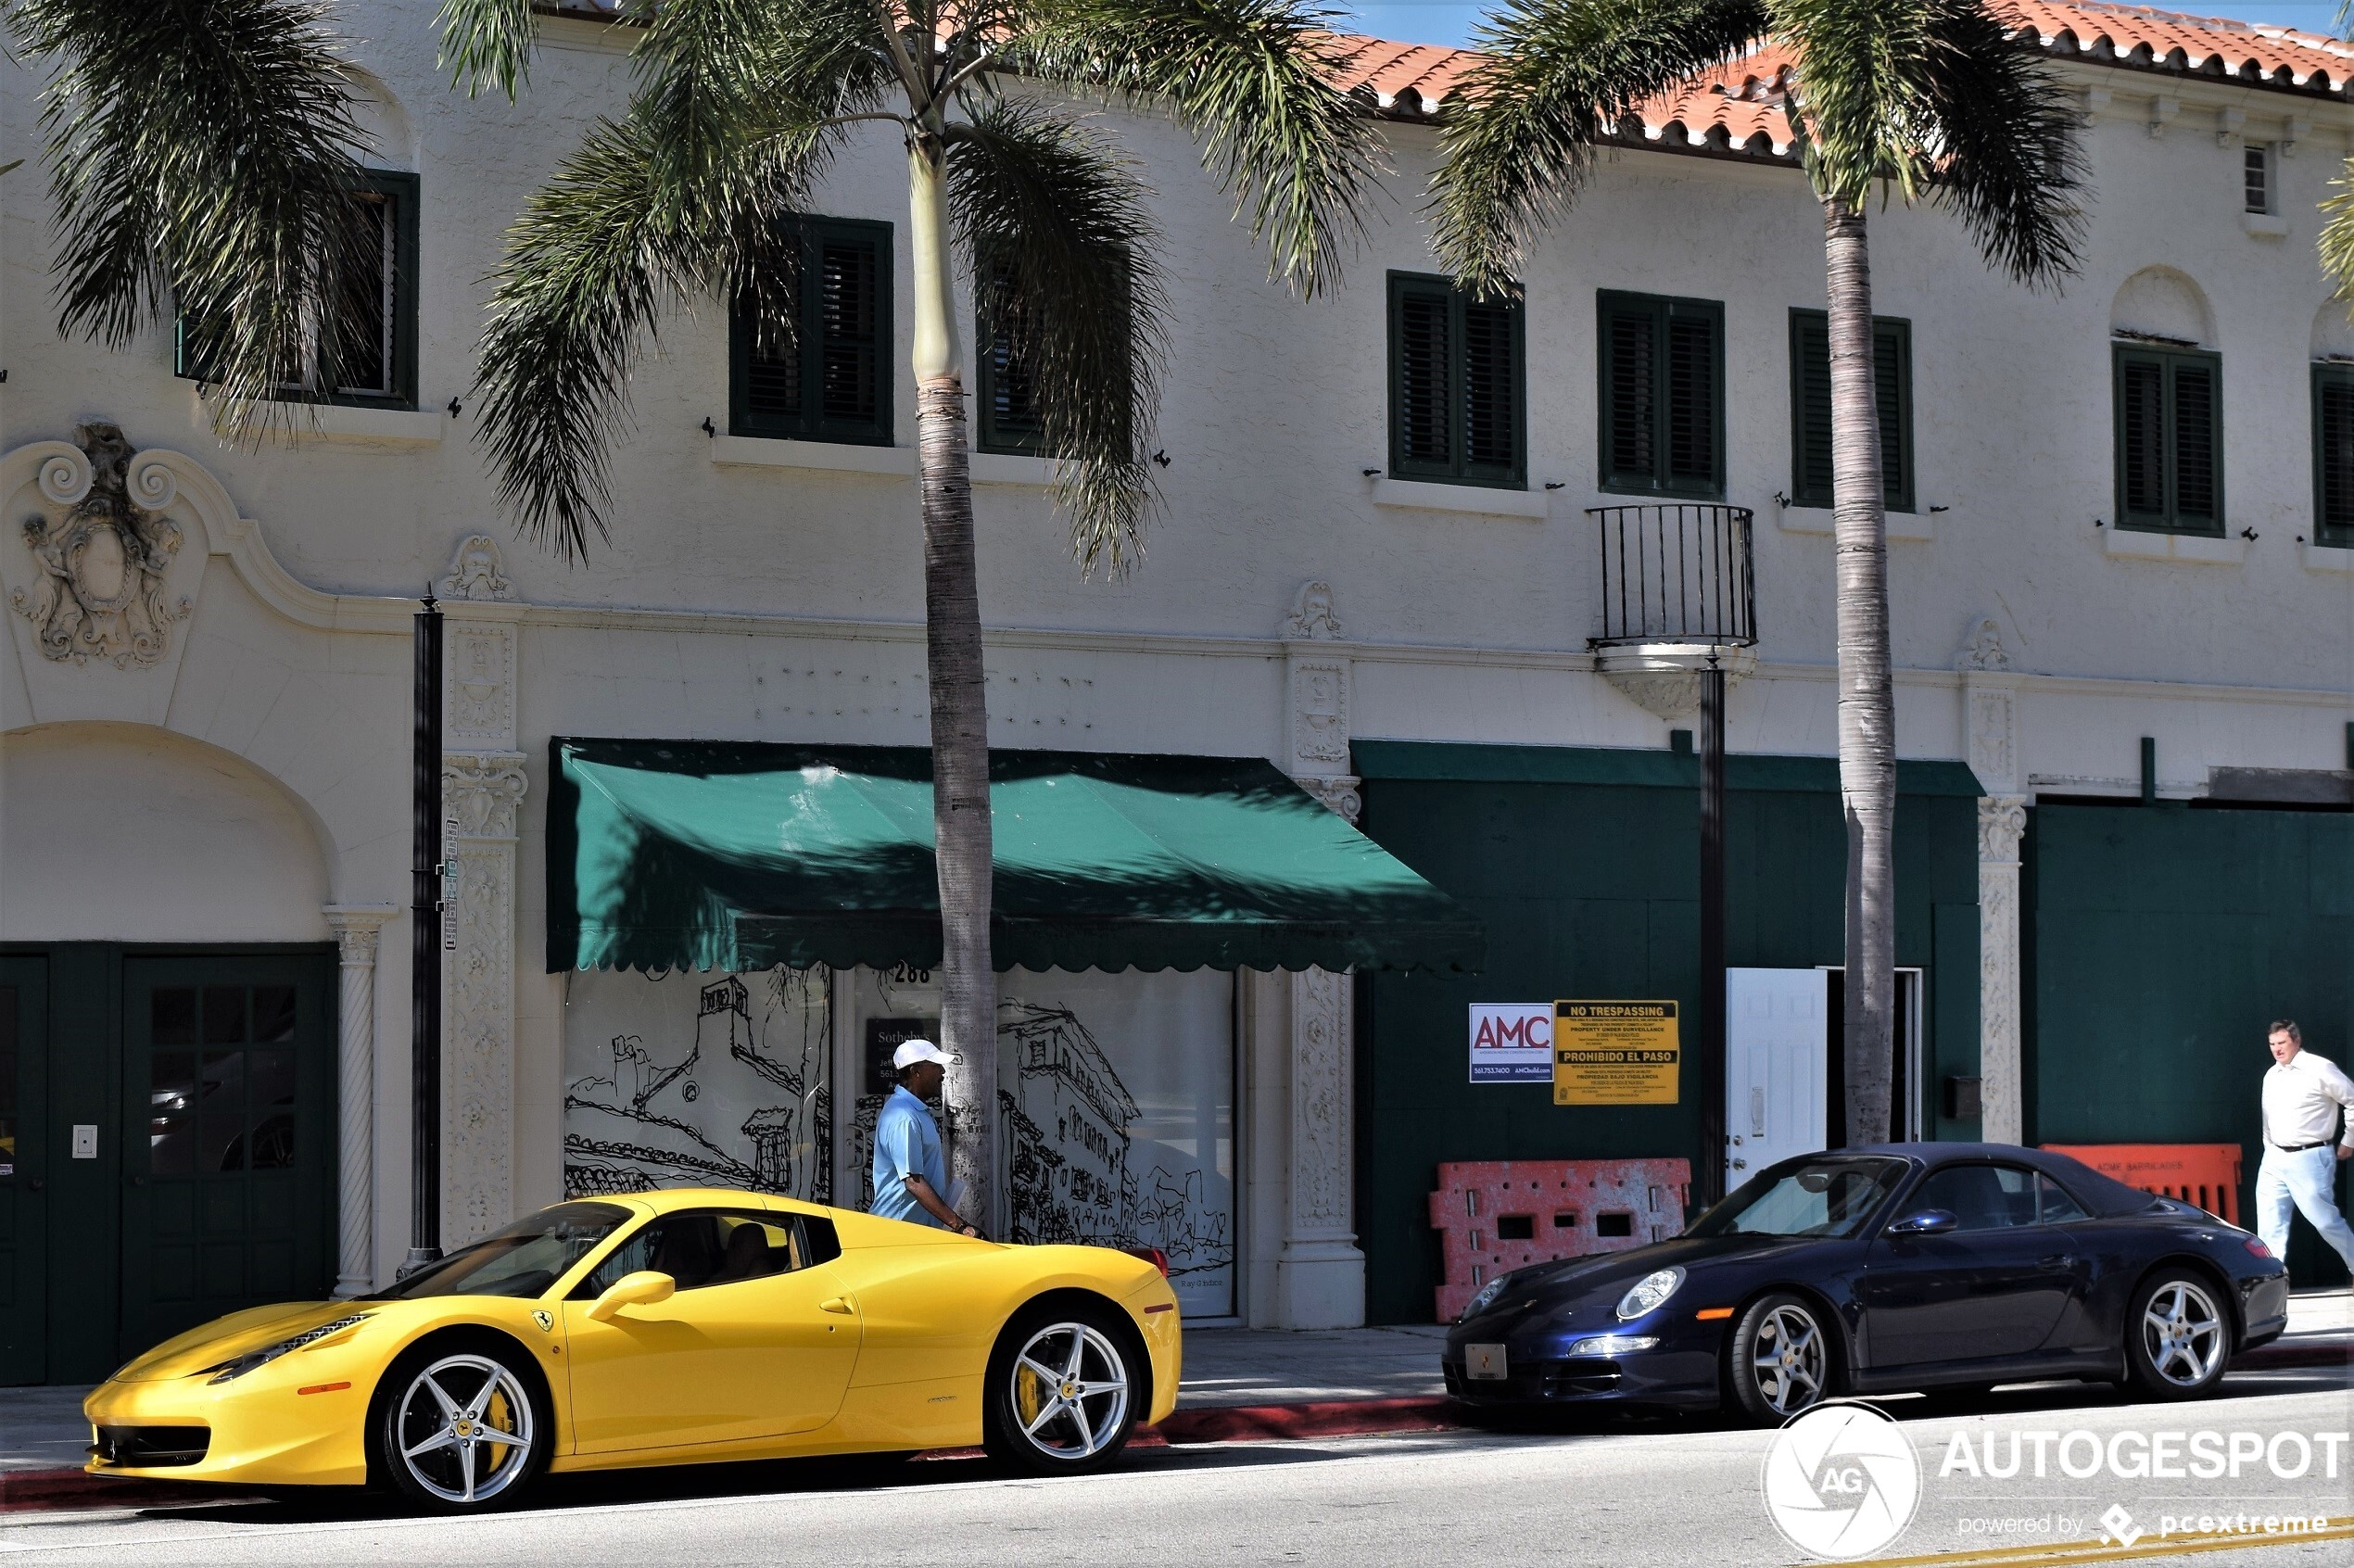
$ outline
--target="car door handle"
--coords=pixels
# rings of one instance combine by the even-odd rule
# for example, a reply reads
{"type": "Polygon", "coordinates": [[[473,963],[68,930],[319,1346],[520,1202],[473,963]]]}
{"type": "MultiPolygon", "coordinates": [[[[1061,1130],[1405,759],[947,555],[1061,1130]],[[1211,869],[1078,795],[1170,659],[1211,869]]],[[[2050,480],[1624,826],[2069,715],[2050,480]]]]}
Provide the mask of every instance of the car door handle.
{"type": "Polygon", "coordinates": [[[821,1311],[842,1315],[854,1315],[854,1309],[845,1297],[836,1296],[820,1303],[819,1308],[821,1311]]]}
{"type": "Polygon", "coordinates": [[[2039,1260],[2039,1267],[2049,1269],[2064,1269],[2072,1268],[2077,1261],[2073,1254],[2056,1254],[2046,1256],[2039,1260]]]}

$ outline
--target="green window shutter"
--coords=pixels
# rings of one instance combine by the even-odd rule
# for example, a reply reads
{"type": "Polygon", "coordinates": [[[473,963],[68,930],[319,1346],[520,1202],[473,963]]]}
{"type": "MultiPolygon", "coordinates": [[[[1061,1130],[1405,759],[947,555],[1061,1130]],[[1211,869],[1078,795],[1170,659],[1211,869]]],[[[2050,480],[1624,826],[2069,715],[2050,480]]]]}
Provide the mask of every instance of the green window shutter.
{"type": "Polygon", "coordinates": [[[208,330],[208,324],[184,306],[174,316],[174,375],[204,383],[217,382],[221,377],[215,333],[208,330]]]}
{"type": "Polygon", "coordinates": [[[740,297],[730,321],[730,429],[732,434],[887,446],[892,439],[887,362],[892,333],[891,285],[892,231],[888,223],[798,216],[791,220],[799,240],[791,331],[761,334],[749,315],[750,302],[740,297]]]}
{"type": "Polygon", "coordinates": [[[1831,398],[1827,318],[1822,311],[1791,311],[1792,501],[1799,506],[1828,508],[1833,504],[1834,482],[1831,436],[1831,398]]]}
{"type": "Polygon", "coordinates": [[[1911,406],[1911,366],[1909,323],[1898,319],[1874,318],[1875,390],[1880,438],[1884,504],[1891,511],[1915,511],[1911,406]]]}
{"type": "Polygon", "coordinates": [[[1391,473],[1398,476],[1518,487],[1525,477],[1525,374],[1522,306],[1517,299],[1473,299],[1442,278],[1393,272],[1390,280],[1391,473]]]}
{"type": "Polygon", "coordinates": [[[2222,533],[2223,492],[2220,358],[2210,353],[2120,345],[2114,349],[2117,498],[2119,525],[2130,528],[2215,534],[2222,533]]]}
{"type": "Polygon", "coordinates": [[[1043,417],[1037,407],[1031,375],[986,305],[976,311],[976,405],[980,412],[977,448],[984,451],[1037,456],[1043,449],[1043,417]]]}
{"type": "Polygon", "coordinates": [[[1722,496],[1725,480],[1722,306],[1716,302],[1605,292],[1598,299],[1601,488],[1714,499],[1722,496]]]}
{"type": "Polygon", "coordinates": [[[2354,547],[2354,365],[2319,364],[2313,371],[2313,436],[2315,480],[2315,537],[2321,543],[2354,547]]]}

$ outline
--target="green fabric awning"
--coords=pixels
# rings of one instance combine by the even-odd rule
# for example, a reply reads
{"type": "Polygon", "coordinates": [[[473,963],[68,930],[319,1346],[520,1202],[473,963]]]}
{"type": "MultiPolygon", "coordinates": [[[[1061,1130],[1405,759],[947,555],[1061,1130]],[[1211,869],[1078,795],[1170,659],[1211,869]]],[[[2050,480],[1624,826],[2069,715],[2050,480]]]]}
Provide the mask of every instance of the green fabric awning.
{"type": "MultiPolygon", "coordinates": [[[[937,965],[941,955],[929,752],[923,749],[557,738],[552,743],[548,855],[548,969],[736,969],[773,967],[937,965]]],[[[1002,751],[991,757],[995,861],[993,956],[999,969],[1390,968],[1476,969],[1484,955],[1484,930],[1469,913],[1262,760],[1002,751]]]]}

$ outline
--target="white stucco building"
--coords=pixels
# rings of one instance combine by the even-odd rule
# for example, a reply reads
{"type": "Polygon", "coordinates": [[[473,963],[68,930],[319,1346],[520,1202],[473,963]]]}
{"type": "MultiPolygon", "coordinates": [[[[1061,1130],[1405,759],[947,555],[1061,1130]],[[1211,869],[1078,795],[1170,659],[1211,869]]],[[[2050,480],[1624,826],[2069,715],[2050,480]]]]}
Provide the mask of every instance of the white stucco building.
{"type": "MultiPolygon", "coordinates": [[[[858,1200],[857,1106],[871,1042],[927,1017],[926,975],[860,968],[709,974],[551,968],[552,739],[919,747],[928,737],[905,319],[878,305],[887,397],[863,441],[778,438],[730,387],[729,315],[716,301],[669,325],[632,386],[635,430],[614,457],[614,535],[575,566],[515,538],[472,439],[474,349],[503,229],[568,147],[626,92],[627,28],[552,17],[524,101],[453,95],[435,60],[432,0],[345,8],[388,210],[408,224],[386,397],[324,408],[300,440],[222,447],[163,326],[117,355],[56,335],[46,197],[32,166],[0,182],[0,986],[11,994],[5,1265],[19,1271],[8,1381],[89,1376],[199,1304],[387,1279],[407,1246],[410,643],[415,598],[430,586],[448,612],[445,1236],[459,1242],[608,1170],[723,1180],[736,1165],[858,1200]],[[69,560],[72,518],[113,495],[116,532],[69,560]],[[182,1147],[238,1180],[174,1184],[182,1147]]],[[[1835,744],[1829,510],[1806,501],[1803,314],[1824,301],[1820,227],[1767,71],[1730,69],[1650,117],[1529,262],[1513,338],[1510,449],[1416,434],[1393,360],[1436,271],[1417,213],[1458,52],[1362,42],[1347,69],[1385,115],[1396,171],[1341,289],[1306,305],[1285,295],[1169,123],[1112,114],[1157,191],[1175,330],[1160,426],[1162,512],[1132,577],[1087,581],[1073,568],[1035,456],[975,457],[993,741],[1006,748],[1263,759],[1310,787],[1500,930],[1517,922],[1385,811],[1383,781],[1588,789],[1614,757],[1670,759],[1690,700],[1678,672],[1596,664],[1603,605],[1596,506],[1682,500],[1751,511],[1759,642],[1728,702],[1735,756],[1829,757],[1835,744]],[[1639,424],[1601,362],[1653,332],[1715,390],[1703,452],[1611,446],[1639,424]]],[[[2020,835],[2047,803],[2236,801],[2343,826],[2354,772],[2354,401],[2333,412],[2354,333],[2315,260],[2318,208],[2354,145],[2354,51],[2331,41],[2109,6],[2027,7],[2084,119],[2083,268],[2060,292],[2029,293],[1981,267],[1958,224],[1934,209],[1872,212],[1876,302],[1907,357],[1900,406],[1908,507],[1889,519],[1900,751],[1908,760],[1966,764],[1984,794],[1956,843],[1964,891],[1939,894],[1913,1094],[1924,1132],[1981,1130],[1930,1079],[1982,1080],[1987,1136],[2035,1136],[2037,923],[2020,835]]],[[[1385,1038],[1409,1003],[1327,971],[1008,975],[1008,1092],[1061,1225],[1125,1229],[1190,1262],[1189,1315],[1302,1327],[1361,1321],[1416,1246],[1387,1196],[1430,1176],[1385,1089],[1419,1055],[1462,1080],[1462,1023],[1385,1038]]],[[[816,206],[905,288],[903,155],[881,128],[841,159],[816,206]]],[[[1565,969],[1512,955],[1434,1003],[1652,993],[1673,974],[1565,969]]],[[[7,65],[0,102],[11,146],[35,145],[35,81],[7,65]]],[[[1439,1157],[1563,1151],[1503,1130],[1522,1108],[1439,1157]]],[[[2348,894],[2314,870],[2313,919],[2342,929],[2348,894]]],[[[1473,1088],[1459,1131],[1522,1090],[1473,1088]]],[[[1637,1134],[1682,1155],[1680,1121],[1637,1134]]],[[[2343,972],[2308,1007],[2347,1008],[2343,972]]]]}

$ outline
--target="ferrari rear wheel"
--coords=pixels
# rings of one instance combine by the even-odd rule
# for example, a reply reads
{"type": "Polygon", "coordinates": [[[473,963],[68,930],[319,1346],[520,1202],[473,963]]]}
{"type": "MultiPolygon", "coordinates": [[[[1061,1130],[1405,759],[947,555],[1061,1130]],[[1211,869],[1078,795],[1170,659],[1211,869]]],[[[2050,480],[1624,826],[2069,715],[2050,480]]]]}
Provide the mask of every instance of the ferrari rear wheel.
{"type": "Polygon", "coordinates": [[[2230,1355],[2233,1327],[2211,1284],[2187,1272],[2169,1271],[2156,1275],[2135,1292],[2125,1322],[2128,1388],[2145,1397],[2182,1400],[2211,1392],[2221,1381],[2230,1355]]]}
{"type": "Polygon", "coordinates": [[[1069,1473],[1100,1468],[1115,1460],[1133,1430],[1145,1382],[1143,1348],[1111,1309],[1075,1302],[1019,1314],[1001,1335],[991,1359],[984,1436],[992,1459],[1027,1473],[1069,1473]]]}
{"type": "Polygon", "coordinates": [[[1836,1374],[1836,1347],[1817,1308],[1794,1294],[1776,1293],[1760,1298],[1743,1312],[1730,1339],[1728,1376],[1735,1400],[1745,1413],[1760,1423],[1779,1423],[1821,1402],[1831,1394],[1836,1374]]]}
{"type": "Polygon", "coordinates": [[[387,1375],[372,1423],[373,1468],[412,1503],[432,1511],[467,1511],[502,1506],[545,1466],[551,1439],[550,1422],[537,1377],[520,1357],[488,1342],[441,1342],[402,1358],[387,1375]]]}

